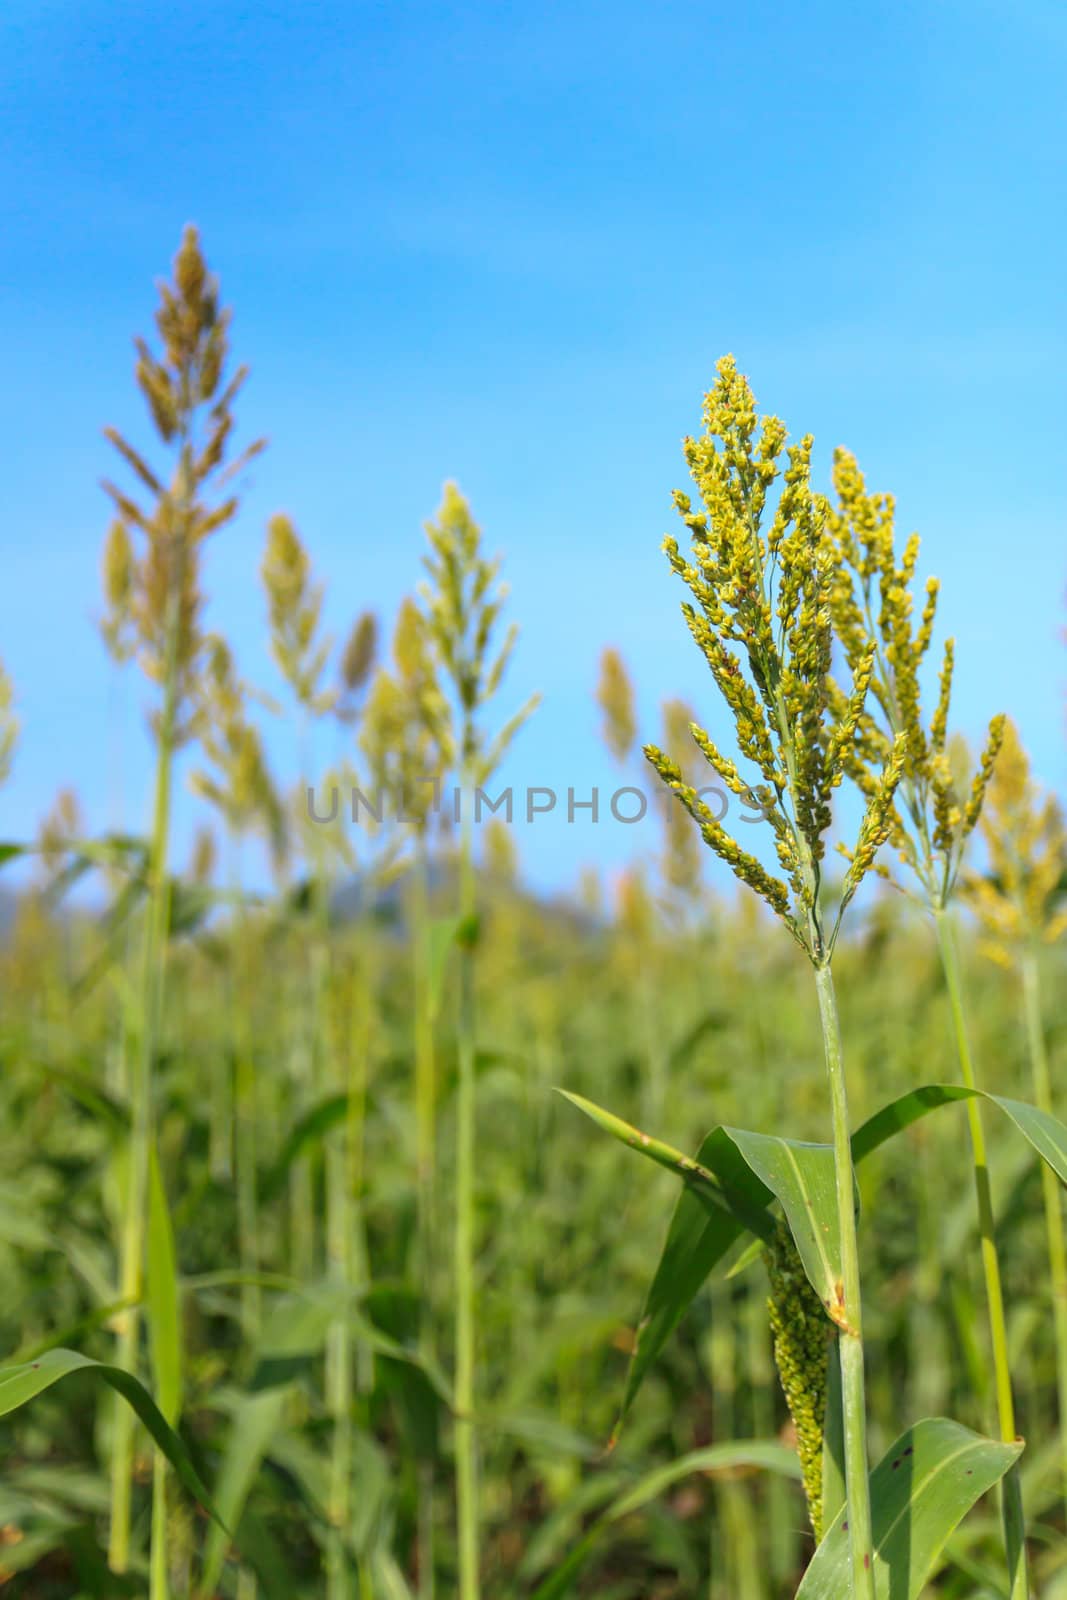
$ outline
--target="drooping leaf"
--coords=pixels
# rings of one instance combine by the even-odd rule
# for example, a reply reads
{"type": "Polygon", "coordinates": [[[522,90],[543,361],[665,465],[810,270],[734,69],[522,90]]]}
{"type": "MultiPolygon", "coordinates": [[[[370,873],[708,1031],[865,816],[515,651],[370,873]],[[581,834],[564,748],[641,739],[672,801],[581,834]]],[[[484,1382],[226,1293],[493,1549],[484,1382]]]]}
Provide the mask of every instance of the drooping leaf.
{"type": "MultiPolygon", "coordinates": [[[[918,1600],[948,1537],[979,1498],[997,1483],[1020,1456],[1022,1443],[1001,1443],[980,1436],[950,1420],[938,1418],[921,1421],[900,1436],[870,1476],[876,1600],[918,1600]]],[[[851,1590],[849,1536],[843,1507],[823,1538],[797,1592],[796,1600],[839,1600],[851,1590]]]]}
{"type": "Polygon", "coordinates": [[[919,1087],[896,1099],[869,1118],[853,1136],[852,1144],[854,1159],[859,1161],[893,1136],[943,1105],[978,1098],[994,1106],[1007,1116],[1061,1181],[1067,1185],[1067,1128],[1053,1115],[1027,1103],[958,1085],[935,1084],[919,1087]]]}
{"type": "Polygon", "coordinates": [[[85,1373],[107,1384],[123,1397],[132,1408],[189,1493],[214,1517],[219,1517],[211,1497],[198,1475],[184,1443],[162,1414],[146,1388],[130,1373],[123,1369],[95,1361],[71,1349],[54,1348],[32,1362],[0,1368],[0,1416],[8,1414],[73,1373],[85,1373]]]}
{"type": "Polygon", "coordinates": [[[834,1152],[830,1145],[808,1143],[726,1127],[722,1130],[735,1144],[748,1164],[781,1204],[809,1280],[830,1315],[835,1321],[843,1298],[840,1229],[836,1194],[834,1152]]]}
{"type": "Polygon", "coordinates": [[[707,1136],[694,1160],[579,1096],[564,1092],[564,1096],[608,1133],[681,1179],[685,1187],[676,1208],[638,1327],[622,1406],[613,1436],[615,1440],[651,1364],[712,1271],[748,1231],[767,1238],[773,1226],[766,1212],[774,1198],[781,1202],[812,1284],[832,1315],[839,1300],[840,1248],[832,1147],[773,1138],[733,1128],[716,1128],[707,1136]]]}

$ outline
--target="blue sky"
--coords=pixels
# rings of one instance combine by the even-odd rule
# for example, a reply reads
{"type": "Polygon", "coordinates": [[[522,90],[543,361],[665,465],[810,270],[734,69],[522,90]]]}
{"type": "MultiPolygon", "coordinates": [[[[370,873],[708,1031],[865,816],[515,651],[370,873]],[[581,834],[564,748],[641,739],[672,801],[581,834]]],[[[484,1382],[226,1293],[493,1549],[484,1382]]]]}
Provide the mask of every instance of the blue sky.
{"type": "MultiPolygon", "coordinates": [[[[24,729],[14,777],[0,796],[0,836],[27,834],[62,783],[75,781],[94,827],[118,814],[110,675],[93,624],[107,507],[96,481],[112,465],[99,428],[109,422],[148,442],[131,368],[131,335],[150,330],[155,278],[167,270],[185,220],[196,220],[234,313],[234,350],[254,369],[239,411],[244,434],[272,439],[250,477],[242,519],[210,549],[210,620],[233,638],[245,673],[274,690],[257,572],[266,516],[280,508],[294,516],[329,587],[328,618],[339,634],[365,605],[389,615],[417,575],[423,521],[455,476],[505,565],[523,637],[500,711],[538,687],[546,700],[507,768],[512,782],[611,788],[619,781],[599,748],[592,695],[601,645],[618,645],[640,684],[643,732],[655,734],[661,698],[683,693],[714,723],[716,701],[677,611],[679,592],[658,549],[683,472],[679,449],[722,352],[734,351],[764,406],[815,437],[821,474],[838,442],[856,451],[872,484],[897,493],[902,527],[923,532],[925,569],[943,578],[943,618],[958,640],[957,725],[974,739],[994,709],[1015,714],[1043,779],[1063,789],[1067,545],[1062,477],[1067,14],[1054,0],[893,5],[545,4],[112,4],[9,0],[0,29],[0,218],[4,571],[0,594],[0,651],[15,679],[24,729]]],[[[546,822],[518,833],[526,872],[538,883],[563,886],[586,858],[612,867],[638,847],[641,830],[546,822]]],[[[127,824],[145,815],[149,768],[133,683],[121,775],[127,824]]],[[[274,724],[270,750],[282,770],[293,762],[294,731],[274,724]]],[[[181,801],[179,851],[197,812],[181,801]]]]}

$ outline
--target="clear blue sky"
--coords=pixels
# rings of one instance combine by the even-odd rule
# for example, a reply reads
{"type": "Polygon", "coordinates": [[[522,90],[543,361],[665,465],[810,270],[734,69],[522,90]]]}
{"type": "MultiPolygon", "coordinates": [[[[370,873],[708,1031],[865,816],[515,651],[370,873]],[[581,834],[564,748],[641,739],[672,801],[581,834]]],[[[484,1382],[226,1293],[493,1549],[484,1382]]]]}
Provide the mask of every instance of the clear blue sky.
{"type": "MultiPolygon", "coordinates": [[[[329,618],[339,633],[366,604],[389,614],[417,574],[422,522],[454,475],[505,563],[524,637],[500,709],[539,687],[546,701],[507,770],[513,782],[613,786],[591,698],[601,645],[618,644],[640,683],[644,733],[655,733],[660,698],[682,692],[715,721],[707,674],[686,635],[659,543],[673,521],[668,492],[685,478],[679,452],[722,351],[735,351],[762,404],[814,436],[821,471],[838,442],[855,449],[873,484],[897,492],[903,526],[923,532],[925,568],[944,579],[944,620],[958,638],[958,725],[971,736],[1002,706],[1017,716],[1043,779],[1064,787],[1064,591],[1067,575],[1063,476],[1067,13],[1057,0],[938,0],[867,9],[850,4],[439,4],[102,4],[95,0],[8,0],[0,30],[3,514],[0,651],[16,680],[24,729],[14,778],[0,797],[0,837],[27,833],[62,782],[75,781],[95,827],[110,822],[109,672],[93,626],[107,507],[96,481],[110,466],[103,423],[147,439],[131,369],[131,335],[150,330],[154,278],[167,270],[185,220],[196,220],[235,316],[234,348],[254,369],[240,409],[245,437],[266,431],[272,447],[255,467],[241,521],[211,548],[211,621],[233,636],[245,672],[272,687],[257,572],[266,515],[291,511],[329,585],[329,618]]],[[[539,883],[564,885],[582,859],[623,860],[639,830],[541,825],[519,833],[526,870],[539,883]]],[[[125,753],[126,821],[144,816],[148,764],[138,736],[125,753]]],[[[275,726],[270,747],[280,767],[292,757],[292,730],[275,726]]],[[[187,800],[178,821],[185,839],[196,810],[187,800]]]]}

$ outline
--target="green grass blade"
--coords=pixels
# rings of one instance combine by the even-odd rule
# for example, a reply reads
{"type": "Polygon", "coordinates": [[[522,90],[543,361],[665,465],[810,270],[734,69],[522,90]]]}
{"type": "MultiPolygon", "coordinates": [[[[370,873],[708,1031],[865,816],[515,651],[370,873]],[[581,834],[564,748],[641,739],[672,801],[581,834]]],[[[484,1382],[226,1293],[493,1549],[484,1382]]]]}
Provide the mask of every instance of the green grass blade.
{"type": "Polygon", "coordinates": [[[830,1145],[810,1144],[728,1127],[722,1131],[733,1141],[751,1169],[781,1204],[809,1279],[830,1314],[841,1298],[842,1260],[833,1150],[830,1145]]]}
{"type": "MultiPolygon", "coordinates": [[[[1023,1444],[998,1443],[983,1437],[946,1418],[924,1419],[901,1435],[871,1475],[876,1600],[917,1600],[949,1536],[976,1502],[1003,1477],[1020,1455],[1023,1444]]],[[[825,1535],[797,1591],[796,1600],[839,1600],[850,1591],[850,1543],[843,1508],[825,1535]]]]}
{"type": "MultiPolygon", "coordinates": [[[[220,1516],[228,1527],[236,1529],[239,1525],[247,1499],[269,1445],[281,1424],[290,1391],[287,1387],[281,1386],[263,1392],[242,1396],[233,1413],[228,1441],[218,1475],[216,1495],[220,1516]]],[[[205,1544],[200,1593],[211,1597],[216,1593],[227,1551],[228,1537],[219,1523],[210,1527],[205,1544]]]]}

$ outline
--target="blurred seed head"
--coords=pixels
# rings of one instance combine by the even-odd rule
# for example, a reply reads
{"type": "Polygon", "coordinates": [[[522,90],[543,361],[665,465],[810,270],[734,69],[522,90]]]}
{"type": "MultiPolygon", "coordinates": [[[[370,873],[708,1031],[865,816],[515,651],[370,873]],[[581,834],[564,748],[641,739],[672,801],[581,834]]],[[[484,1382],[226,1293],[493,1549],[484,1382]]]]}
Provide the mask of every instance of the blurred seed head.
{"type": "Polygon", "coordinates": [[[156,325],[162,348],[158,354],[138,338],[135,377],[169,461],[159,471],[113,427],[104,433],[148,499],[143,501],[108,479],[102,484],[117,511],[105,547],[103,574],[106,610],[102,630],[107,649],[119,661],[136,654],[146,674],[160,685],[171,672],[176,690],[174,741],[180,743],[192,734],[185,716],[193,691],[201,643],[200,555],[203,542],[235,516],[239,498],[226,487],[265,443],[260,439],[226,465],[225,460],[234,423],[232,405],[248,373],[241,367],[225,381],[230,314],[219,306],[217,281],[207,270],[196,228],[186,227],[170,281],[160,283],[156,325]]]}
{"type": "Polygon", "coordinates": [[[632,753],[636,738],[635,696],[633,686],[620,652],[612,647],[605,647],[600,658],[600,673],[597,691],[597,702],[602,714],[602,734],[606,745],[616,761],[623,765],[632,753]]]}
{"type": "Polygon", "coordinates": [[[19,729],[19,722],[14,709],[14,691],[12,681],[5,669],[2,661],[0,661],[0,784],[7,780],[10,773],[14,751],[17,741],[19,729]]]}
{"type": "Polygon", "coordinates": [[[334,707],[337,695],[321,686],[333,642],[320,633],[325,586],[313,581],[310,559],[291,519],[279,513],[269,520],[261,573],[268,598],[272,654],[300,706],[311,716],[320,716],[334,707]]]}

